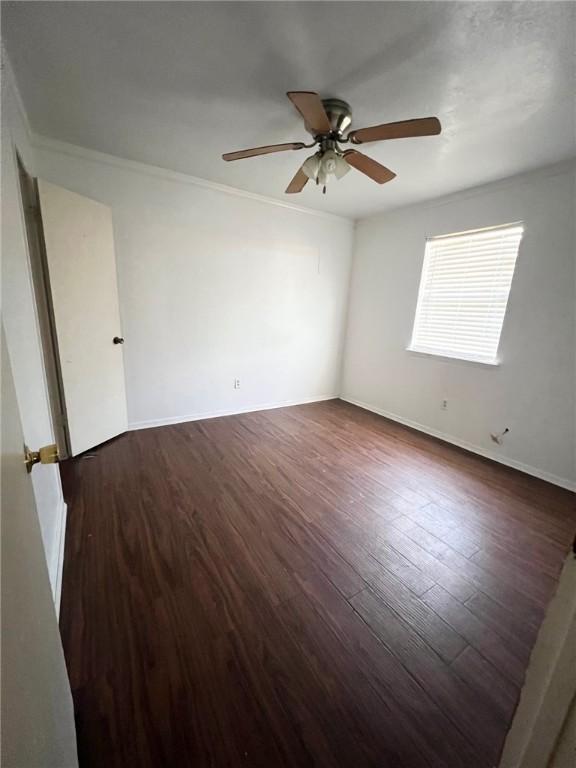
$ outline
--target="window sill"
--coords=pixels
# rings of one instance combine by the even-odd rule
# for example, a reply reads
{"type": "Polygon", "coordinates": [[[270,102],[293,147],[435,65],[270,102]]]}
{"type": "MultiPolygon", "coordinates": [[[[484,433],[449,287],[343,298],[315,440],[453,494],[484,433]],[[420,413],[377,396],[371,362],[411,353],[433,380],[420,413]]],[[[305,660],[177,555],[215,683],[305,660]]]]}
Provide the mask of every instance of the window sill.
{"type": "Polygon", "coordinates": [[[500,366],[500,362],[497,358],[493,361],[455,356],[433,352],[411,347],[405,349],[410,354],[419,357],[432,357],[444,361],[462,364],[474,365],[491,368],[495,368],[500,366]]]}

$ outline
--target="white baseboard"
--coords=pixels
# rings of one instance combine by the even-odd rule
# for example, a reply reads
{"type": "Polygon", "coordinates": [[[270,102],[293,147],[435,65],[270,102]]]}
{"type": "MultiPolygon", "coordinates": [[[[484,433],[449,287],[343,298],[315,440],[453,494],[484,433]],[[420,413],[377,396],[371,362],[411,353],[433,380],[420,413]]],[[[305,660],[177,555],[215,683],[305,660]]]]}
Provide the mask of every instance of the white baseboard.
{"type": "Polygon", "coordinates": [[[129,431],[165,426],[194,421],[253,412],[268,410],[329,400],[334,399],[338,399],[338,394],[328,394],[330,395],[317,396],[299,400],[292,400],[249,406],[245,408],[206,412],[135,422],[129,423],[128,428],[129,431]]]}
{"type": "Polygon", "coordinates": [[[576,491],[576,482],[565,478],[560,477],[519,461],[505,457],[483,448],[398,415],[384,410],[364,402],[340,395],[340,399],[344,401],[429,435],[456,446],[504,465],[518,470],[571,491],[576,491]]]}
{"type": "Polygon", "coordinates": [[[67,505],[63,498],[61,498],[57,514],[55,536],[56,547],[54,551],[50,568],[50,579],[57,616],[59,617],[61,596],[64,555],[67,512],[67,505]]]}

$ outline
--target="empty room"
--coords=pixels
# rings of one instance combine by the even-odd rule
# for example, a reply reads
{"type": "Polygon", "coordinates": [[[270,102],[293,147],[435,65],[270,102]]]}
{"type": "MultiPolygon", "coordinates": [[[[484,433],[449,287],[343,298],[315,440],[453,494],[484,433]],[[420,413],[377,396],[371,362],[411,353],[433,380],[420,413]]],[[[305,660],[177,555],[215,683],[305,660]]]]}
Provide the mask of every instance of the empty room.
{"type": "Polygon", "coordinates": [[[1,763],[7,768],[575,768],[576,747],[576,2],[142,2],[2,2],[2,252],[1,763]]]}

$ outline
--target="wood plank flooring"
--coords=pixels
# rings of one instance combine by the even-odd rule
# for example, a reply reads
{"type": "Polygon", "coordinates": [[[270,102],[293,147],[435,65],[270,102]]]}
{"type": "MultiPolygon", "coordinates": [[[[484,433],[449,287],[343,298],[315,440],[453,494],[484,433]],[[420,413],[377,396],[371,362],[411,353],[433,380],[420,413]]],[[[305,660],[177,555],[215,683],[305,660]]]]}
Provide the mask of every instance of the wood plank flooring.
{"type": "Polygon", "coordinates": [[[425,768],[489,768],[497,764],[537,632],[575,530],[573,494],[463,451],[337,400],[328,402],[222,418],[129,433],[97,449],[93,458],[77,458],[61,466],[69,508],[60,625],[74,698],[81,768],[221,768],[250,767],[425,768]]]}

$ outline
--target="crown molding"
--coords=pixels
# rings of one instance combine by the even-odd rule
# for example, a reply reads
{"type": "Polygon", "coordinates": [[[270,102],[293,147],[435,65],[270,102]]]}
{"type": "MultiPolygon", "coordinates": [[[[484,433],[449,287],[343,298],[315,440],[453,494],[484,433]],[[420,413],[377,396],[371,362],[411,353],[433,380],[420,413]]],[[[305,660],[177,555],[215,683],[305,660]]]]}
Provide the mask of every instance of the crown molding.
{"type": "Polygon", "coordinates": [[[2,85],[2,90],[7,89],[12,95],[29,143],[32,144],[32,140],[33,134],[26,109],[23,102],[14,71],[3,41],[0,44],[0,65],[2,85]]]}
{"type": "Polygon", "coordinates": [[[551,164],[547,164],[543,166],[498,179],[475,186],[469,187],[435,198],[427,198],[356,218],[356,222],[362,223],[418,208],[422,209],[439,207],[475,197],[491,192],[502,190],[518,184],[528,183],[535,180],[576,172],[576,156],[551,164]]]}
{"type": "Polygon", "coordinates": [[[300,213],[335,221],[345,222],[351,224],[353,219],[342,216],[297,205],[247,191],[187,174],[123,158],[58,140],[46,137],[36,133],[31,133],[31,144],[35,149],[51,151],[96,163],[108,165],[138,174],[154,177],[180,184],[190,185],[290,210],[300,213]]]}
{"type": "Polygon", "coordinates": [[[30,146],[34,149],[46,149],[97,163],[106,164],[136,173],[163,179],[175,183],[191,185],[283,208],[289,210],[330,220],[351,223],[355,219],[298,205],[212,181],[191,175],[105,153],[44,136],[33,131],[28,116],[8,53],[2,40],[0,45],[2,89],[6,88],[12,94],[30,146]]]}

